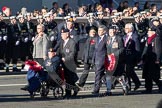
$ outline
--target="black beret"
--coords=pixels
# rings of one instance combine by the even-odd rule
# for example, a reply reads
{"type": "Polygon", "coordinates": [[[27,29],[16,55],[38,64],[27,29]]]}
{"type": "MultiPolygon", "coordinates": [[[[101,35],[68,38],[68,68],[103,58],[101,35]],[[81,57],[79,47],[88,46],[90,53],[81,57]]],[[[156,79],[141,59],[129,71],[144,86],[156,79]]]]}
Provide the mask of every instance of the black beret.
{"type": "Polygon", "coordinates": [[[116,27],[115,26],[111,26],[107,29],[116,29],[116,27]]]}
{"type": "Polygon", "coordinates": [[[52,48],[48,49],[48,52],[54,52],[56,51],[52,48]]]}
{"type": "Polygon", "coordinates": [[[150,31],[155,31],[157,30],[153,27],[151,27],[147,30],[150,31]]]}
{"type": "Polygon", "coordinates": [[[61,33],[65,33],[70,31],[67,29],[63,29],[62,28],[61,33]]]}

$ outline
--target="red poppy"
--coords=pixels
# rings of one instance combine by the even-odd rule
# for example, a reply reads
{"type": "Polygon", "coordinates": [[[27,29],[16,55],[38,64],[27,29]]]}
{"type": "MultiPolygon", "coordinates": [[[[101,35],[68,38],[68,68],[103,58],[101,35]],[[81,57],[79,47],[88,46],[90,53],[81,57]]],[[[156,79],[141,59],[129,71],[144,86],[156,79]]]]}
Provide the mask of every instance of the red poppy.
{"type": "Polygon", "coordinates": [[[90,42],[91,45],[94,45],[96,43],[95,40],[92,39],[90,42]]]}
{"type": "Polygon", "coordinates": [[[112,55],[109,55],[109,57],[106,57],[105,60],[105,69],[111,72],[112,71],[114,70],[116,62],[116,59],[114,54],[110,54],[112,55]]]}
{"type": "Polygon", "coordinates": [[[2,6],[2,11],[4,11],[8,8],[5,6],[3,8],[2,6]]]}

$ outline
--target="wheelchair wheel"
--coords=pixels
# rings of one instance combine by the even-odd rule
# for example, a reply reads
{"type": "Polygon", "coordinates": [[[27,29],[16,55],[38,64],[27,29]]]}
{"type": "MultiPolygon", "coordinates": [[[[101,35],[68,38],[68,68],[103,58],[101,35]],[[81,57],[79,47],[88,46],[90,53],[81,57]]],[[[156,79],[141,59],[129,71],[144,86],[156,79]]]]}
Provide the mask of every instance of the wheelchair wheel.
{"type": "Polygon", "coordinates": [[[62,87],[60,86],[56,87],[54,87],[53,90],[53,94],[54,98],[63,98],[64,91],[62,87]]]}
{"type": "Polygon", "coordinates": [[[47,97],[47,96],[49,92],[49,88],[47,87],[47,83],[46,82],[42,82],[40,90],[40,93],[41,97],[47,97]]]}

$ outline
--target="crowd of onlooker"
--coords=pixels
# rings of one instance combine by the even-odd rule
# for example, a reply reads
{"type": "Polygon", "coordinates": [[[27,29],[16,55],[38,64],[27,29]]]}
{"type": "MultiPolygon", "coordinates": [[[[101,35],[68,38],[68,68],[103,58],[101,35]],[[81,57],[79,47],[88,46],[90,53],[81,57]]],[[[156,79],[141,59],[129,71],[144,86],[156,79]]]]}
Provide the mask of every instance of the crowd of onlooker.
{"type": "MultiPolygon", "coordinates": [[[[142,5],[138,3],[140,2],[136,2],[135,1],[134,6],[129,6],[129,2],[127,1],[122,1],[124,2],[120,2],[118,7],[116,8],[105,6],[104,4],[100,3],[96,3],[88,5],[83,5],[78,7],[78,9],[72,9],[68,3],[65,3],[61,8],[57,2],[53,2],[52,4],[52,8],[50,9],[49,9],[45,6],[43,6],[41,10],[36,9],[31,12],[31,14],[33,17],[44,16],[50,12],[52,12],[53,13],[55,17],[64,17],[69,15],[74,15],[78,17],[85,17],[89,14],[87,13],[92,13],[103,12],[103,14],[106,18],[106,16],[121,15],[125,17],[133,16],[137,14],[137,13],[144,12],[148,15],[146,16],[159,16],[162,11],[162,8],[158,9],[157,5],[153,3],[154,4],[150,4],[147,0],[145,3],[143,7],[144,8],[140,7],[142,5]]],[[[27,12],[27,8],[24,7],[16,14],[17,16],[21,14],[25,15],[27,12]]],[[[2,11],[6,9],[8,7],[4,7],[3,6],[2,11]]],[[[5,15],[8,16],[10,15],[8,15],[4,12],[5,15]]],[[[8,11],[10,11],[9,9],[8,11]]]]}

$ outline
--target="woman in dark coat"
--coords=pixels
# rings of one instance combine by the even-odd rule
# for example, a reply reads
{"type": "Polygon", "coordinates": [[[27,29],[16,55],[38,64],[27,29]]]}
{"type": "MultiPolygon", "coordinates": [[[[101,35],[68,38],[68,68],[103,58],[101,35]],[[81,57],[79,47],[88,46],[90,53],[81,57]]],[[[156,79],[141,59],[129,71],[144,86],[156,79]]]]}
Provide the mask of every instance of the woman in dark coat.
{"type": "Polygon", "coordinates": [[[155,82],[159,89],[160,92],[161,87],[161,83],[159,79],[160,79],[160,64],[159,66],[160,56],[159,56],[161,53],[161,45],[161,41],[157,35],[154,30],[149,29],[148,33],[148,37],[147,42],[144,49],[142,56],[143,62],[144,63],[143,70],[143,77],[145,80],[145,86],[146,90],[145,93],[151,93],[152,91],[153,81],[155,82]]]}

